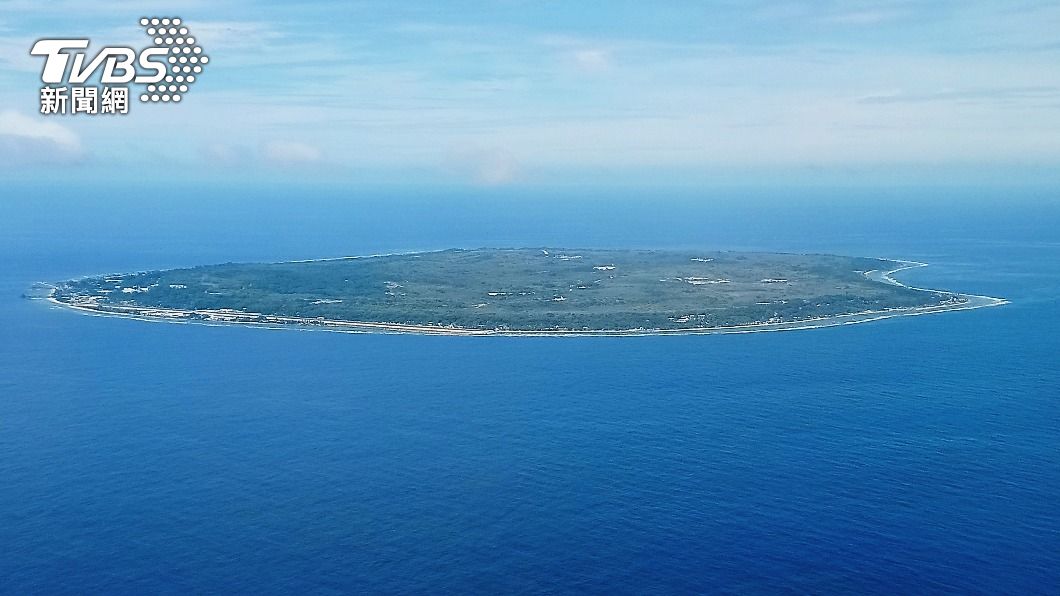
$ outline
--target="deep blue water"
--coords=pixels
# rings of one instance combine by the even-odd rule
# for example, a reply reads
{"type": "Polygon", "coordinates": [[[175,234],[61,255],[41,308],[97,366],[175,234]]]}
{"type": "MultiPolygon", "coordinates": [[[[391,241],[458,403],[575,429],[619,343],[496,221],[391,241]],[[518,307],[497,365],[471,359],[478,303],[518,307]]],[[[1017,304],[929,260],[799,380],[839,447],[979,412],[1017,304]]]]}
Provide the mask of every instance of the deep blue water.
{"type": "Polygon", "coordinates": [[[1060,565],[1060,193],[922,190],[888,192],[659,196],[493,196],[485,191],[412,197],[380,193],[342,194],[330,189],[188,190],[145,199],[142,192],[17,188],[0,206],[0,593],[614,592],[1059,593],[1060,565]],[[933,264],[903,276],[910,282],[1010,298],[1011,306],[830,329],[749,335],[640,338],[465,338],[359,335],[149,323],[84,316],[18,298],[31,282],[86,274],[240,260],[272,260],[448,247],[526,245],[684,247],[818,251],[915,259],[933,264]]]}

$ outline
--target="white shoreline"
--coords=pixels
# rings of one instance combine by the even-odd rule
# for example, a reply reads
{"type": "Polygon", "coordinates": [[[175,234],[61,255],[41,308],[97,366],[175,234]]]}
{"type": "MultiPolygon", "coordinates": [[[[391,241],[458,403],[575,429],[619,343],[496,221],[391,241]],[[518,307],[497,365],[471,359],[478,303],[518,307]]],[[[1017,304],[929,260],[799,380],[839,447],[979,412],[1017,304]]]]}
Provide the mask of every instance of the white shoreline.
{"type": "MultiPolygon", "coordinates": [[[[54,285],[45,300],[53,305],[87,315],[124,318],[150,322],[193,324],[209,326],[236,326],[272,329],[358,333],[461,336],[532,337],[576,337],[740,334],[825,328],[864,323],[905,316],[915,316],[1000,306],[1011,303],[1007,299],[910,286],[895,280],[891,275],[904,270],[928,266],[927,263],[895,259],[880,259],[903,265],[887,271],[871,270],[862,274],[873,280],[919,291],[948,293],[967,301],[961,303],[873,310],[778,323],[758,323],[730,326],[698,327],[677,329],[573,330],[506,330],[338,320],[318,318],[286,317],[220,309],[191,310],[139,307],[109,307],[117,310],[105,310],[62,302],[54,297],[54,285]],[[267,318],[266,323],[253,319],[267,318]]],[[[422,254],[414,252],[288,261],[292,263],[334,261],[397,255],[422,254]]]]}

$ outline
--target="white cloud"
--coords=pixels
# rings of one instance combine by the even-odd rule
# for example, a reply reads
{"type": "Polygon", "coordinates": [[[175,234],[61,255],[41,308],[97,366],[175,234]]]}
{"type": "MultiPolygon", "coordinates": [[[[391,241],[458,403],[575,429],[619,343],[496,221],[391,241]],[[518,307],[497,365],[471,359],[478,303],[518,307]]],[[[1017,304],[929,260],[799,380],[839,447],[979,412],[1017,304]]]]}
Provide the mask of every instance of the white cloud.
{"type": "Polygon", "coordinates": [[[518,161],[512,153],[504,149],[495,147],[487,149],[481,149],[462,152],[452,155],[449,160],[449,170],[461,177],[479,185],[488,186],[500,186],[514,182],[520,178],[520,166],[518,161]]]}
{"type": "Polygon", "coordinates": [[[66,127],[42,117],[31,117],[12,110],[0,111],[0,165],[14,165],[30,163],[62,163],[79,160],[82,156],[82,145],[78,135],[66,127]]]}
{"type": "Polygon", "coordinates": [[[0,65],[12,71],[23,72],[40,72],[43,67],[43,58],[35,57],[28,53],[35,40],[31,37],[23,36],[5,36],[0,38],[0,65]]]}
{"type": "Polygon", "coordinates": [[[321,161],[323,154],[318,148],[301,142],[291,141],[269,141],[262,147],[262,156],[268,162],[278,165],[301,165],[315,163],[321,161]]]}
{"type": "MultiPolygon", "coordinates": [[[[1056,70],[1058,8],[1002,9],[993,4],[954,11],[898,2],[817,3],[793,0],[735,10],[732,35],[661,35],[648,29],[605,37],[565,25],[563,36],[500,23],[495,27],[405,22],[387,28],[385,19],[352,38],[328,27],[308,35],[304,19],[220,11],[206,21],[188,21],[216,66],[181,106],[170,111],[136,105],[137,113],[124,118],[40,118],[27,111],[12,134],[0,133],[6,155],[78,155],[79,143],[68,127],[91,136],[93,156],[116,163],[133,155],[145,160],[171,151],[170,159],[192,154],[222,168],[328,163],[336,169],[435,168],[442,164],[459,179],[492,186],[539,176],[550,168],[703,167],[885,163],[1037,161],[1055,163],[1060,151],[1060,71],[1056,70]],[[885,24],[921,27],[886,44],[875,35],[856,34],[885,24]],[[158,149],[153,140],[158,129],[173,130],[181,143],[158,149]],[[937,38],[919,35],[927,29],[946,34],[937,38]],[[1031,53],[1019,49],[1031,43],[1042,46],[1031,53]],[[1006,51],[982,50],[988,42],[1006,51]],[[468,150],[453,157],[450,147],[468,150]]],[[[0,37],[0,107],[31,103],[42,61],[28,56],[29,38],[0,37]]],[[[92,38],[120,39],[122,30],[141,35],[135,24],[119,24],[92,38]]]]}
{"type": "Polygon", "coordinates": [[[875,25],[896,20],[904,16],[904,13],[899,11],[881,10],[863,10],[832,14],[824,17],[825,21],[830,23],[850,25],[875,25]]]}
{"type": "Polygon", "coordinates": [[[593,48],[577,50],[573,54],[574,64],[581,70],[587,72],[597,72],[607,70],[611,65],[611,59],[610,54],[607,50],[593,48]]]}
{"type": "Polygon", "coordinates": [[[201,146],[201,156],[209,165],[222,168],[230,168],[260,165],[271,166],[298,166],[314,164],[323,161],[324,153],[315,146],[295,141],[272,140],[256,145],[235,144],[222,141],[214,142],[201,146]]]}
{"type": "Polygon", "coordinates": [[[850,2],[834,4],[819,2],[783,2],[765,4],[750,13],[758,20],[777,22],[781,21],[797,26],[804,24],[820,24],[846,26],[871,26],[895,21],[908,16],[914,6],[899,2],[881,2],[863,3],[850,2]]]}
{"type": "Polygon", "coordinates": [[[226,166],[234,166],[244,164],[252,153],[248,148],[221,142],[216,142],[204,147],[204,156],[211,165],[226,166]]]}
{"type": "Polygon", "coordinates": [[[283,38],[282,34],[266,23],[247,21],[211,21],[193,22],[189,21],[188,26],[193,34],[197,36],[204,48],[213,51],[220,49],[253,49],[260,48],[283,38]]]}
{"type": "Polygon", "coordinates": [[[495,151],[478,164],[475,181],[481,184],[492,186],[508,184],[516,180],[519,173],[518,161],[509,153],[504,151],[495,151]]]}

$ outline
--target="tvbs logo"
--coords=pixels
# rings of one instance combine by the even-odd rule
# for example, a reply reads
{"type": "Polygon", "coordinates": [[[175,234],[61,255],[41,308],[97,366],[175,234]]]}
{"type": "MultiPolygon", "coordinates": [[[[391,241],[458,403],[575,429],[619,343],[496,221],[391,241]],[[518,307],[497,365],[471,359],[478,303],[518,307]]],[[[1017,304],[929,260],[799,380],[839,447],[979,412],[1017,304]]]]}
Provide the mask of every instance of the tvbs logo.
{"type": "Polygon", "coordinates": [[[105,46],[91,57],[85,53],[90,43],[90,39],[39,39],[32,47],[29,54],[45,58],[41,79],[44,84],[40,92],[40,113],[45,114],[128,114],[130,99],[130,84],[144,86],[138,90],[139,101],[146,103],[179,103],[202,72],[209,59],[189,29],[180,18],[143,17],[138,23],[154,44],[139,50],[121,46],[105,46]],[[101,85],[85,84],[96,79],[101,85]]]}

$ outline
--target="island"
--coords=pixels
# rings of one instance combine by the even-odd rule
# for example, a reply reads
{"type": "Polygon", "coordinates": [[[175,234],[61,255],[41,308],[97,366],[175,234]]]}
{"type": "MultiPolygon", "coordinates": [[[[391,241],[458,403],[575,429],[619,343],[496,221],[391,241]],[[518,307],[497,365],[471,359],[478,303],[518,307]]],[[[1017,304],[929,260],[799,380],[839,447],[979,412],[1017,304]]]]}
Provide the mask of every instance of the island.
{"type": "Polygon", "coordinates": [[[715,251],[514,248],[461,249],[269,263],[231,263],[132,273],[92,276],[50,285],[46,298],[54,304],[92,313],[156,320],[318,328],[340,331],[468,335],[615,335],[729,333],[809,328],[864,322],[890,317],[970,309],[1007,303],[1003,299],[907,286],[893,279],[892,274],[924,263],[874,258],[829,255],[715,251]]]}

